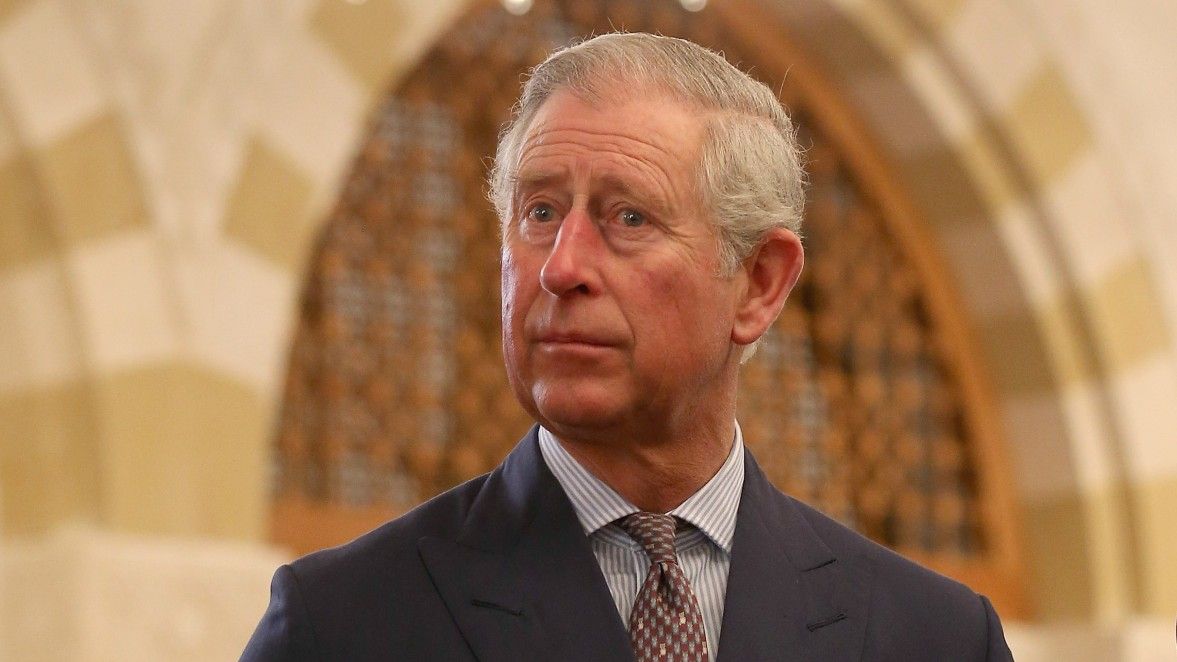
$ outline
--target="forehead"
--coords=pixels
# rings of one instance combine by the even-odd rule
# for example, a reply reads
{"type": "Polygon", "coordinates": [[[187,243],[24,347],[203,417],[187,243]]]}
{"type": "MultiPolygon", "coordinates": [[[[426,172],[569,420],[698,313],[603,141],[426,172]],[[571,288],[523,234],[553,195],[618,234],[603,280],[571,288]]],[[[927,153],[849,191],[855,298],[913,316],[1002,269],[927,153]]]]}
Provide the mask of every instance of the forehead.
{"type": "Polygon", "coordinates": [[[586,163],[593,169],[631,171],[677,177],[693,172],[698,158],[703,130],[702,113],[662,94],[638,90],[618,93],[589,102],[567,89],[553,94],[537,111],[522,141],[518,164],[520,177],[561,174],[552,171],[586,163]]]}

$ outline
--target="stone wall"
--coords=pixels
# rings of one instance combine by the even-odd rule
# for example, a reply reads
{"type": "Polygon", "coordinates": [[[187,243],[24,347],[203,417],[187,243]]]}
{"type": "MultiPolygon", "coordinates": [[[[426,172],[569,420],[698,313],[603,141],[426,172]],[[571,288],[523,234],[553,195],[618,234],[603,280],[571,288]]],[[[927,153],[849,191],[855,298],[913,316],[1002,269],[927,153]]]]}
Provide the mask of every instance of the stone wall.
{"type": "MultiPolygon", "coordinates": [[[[13,0],[0,3],[0,577],[0,657],[7,659],[232,659],[264,608],[268,576],[285,555],[266,545],[268,440],[304,258],[375,100],[467,3],[319,0],[274,3],[204,0],[180,3],[13,0]]],[[[1010,639],[1021,659],[1171,659],[1177,598],[1177,442],[1177,356],[1172,329],[1177,315],[1177,134],[1171,132],[1177,5],[1146,0],[950,0],[767,0],[871,127],[926,216],[967,304],[994,375],[1026,531],[1038,615],[1033,623],[1010,625],[1010,639]]]]}

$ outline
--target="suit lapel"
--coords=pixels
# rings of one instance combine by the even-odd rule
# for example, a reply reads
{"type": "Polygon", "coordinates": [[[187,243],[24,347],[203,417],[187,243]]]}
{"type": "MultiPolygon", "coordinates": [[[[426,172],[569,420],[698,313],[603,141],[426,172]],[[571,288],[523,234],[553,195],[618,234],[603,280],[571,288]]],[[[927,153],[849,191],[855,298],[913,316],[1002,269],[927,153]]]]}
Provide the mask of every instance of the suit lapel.
{"type": "Polygon", "coordinates": [[[790,659],[831,661],[859,659],[865,628],[869,578],[840,562],[819,538],[792,500],[775,490],[750,455],[746,454],[745,480],[734,537],[718,657],[719,662],[790,659]]]}
{"type": "Polygon", "coordinates": [[[418,549],[432,580],[475,656],[482,661],[533,659],[588,660],[623,660],[632,658],[628,637],[591,549],[569,501],[543,461],[534,429],[488,478],[468,514],[464,528],[456,540],[429,537],[421,539],[418,549]]]}

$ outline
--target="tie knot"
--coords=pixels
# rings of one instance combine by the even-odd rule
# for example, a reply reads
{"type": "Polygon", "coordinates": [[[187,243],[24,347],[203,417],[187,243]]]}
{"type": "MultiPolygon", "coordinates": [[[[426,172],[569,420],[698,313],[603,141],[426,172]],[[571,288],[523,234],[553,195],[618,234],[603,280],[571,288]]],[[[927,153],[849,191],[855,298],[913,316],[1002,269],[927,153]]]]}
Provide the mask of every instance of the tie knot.
{"type": "Polygon", "coordinates": [[[621,519],[619,524],[627,534],[641,545],[649,557],[651,563],[678,563],[675,551],[675,538],[676,522],[674,516],[645,512],[638,512],[621,519]]]}

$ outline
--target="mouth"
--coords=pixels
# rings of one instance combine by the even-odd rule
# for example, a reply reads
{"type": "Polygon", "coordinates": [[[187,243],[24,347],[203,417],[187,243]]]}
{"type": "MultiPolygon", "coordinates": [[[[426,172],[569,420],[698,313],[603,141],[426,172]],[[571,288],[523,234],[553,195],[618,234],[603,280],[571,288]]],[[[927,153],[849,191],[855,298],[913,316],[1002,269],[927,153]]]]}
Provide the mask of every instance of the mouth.
{"type": "Polygon", "coordinates": [[[544,331],[537,334],[533,341],[539,349],[548,352],[566,352],[591,353],[609,349],[618,345],[614,340],[600,333],[591,333],[580,331],[544,331]]]}
{"type": "Polygon", "coordinates": [[[615,343],[603,337],[584,333],[566,333],[549,332],[540,334],[536,338],[536,344],[542,347],[557,349],[566,348],[570,349],[577,348],[606,348],[615,346],[615,343]]]}

